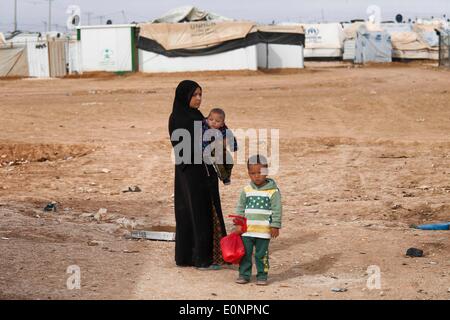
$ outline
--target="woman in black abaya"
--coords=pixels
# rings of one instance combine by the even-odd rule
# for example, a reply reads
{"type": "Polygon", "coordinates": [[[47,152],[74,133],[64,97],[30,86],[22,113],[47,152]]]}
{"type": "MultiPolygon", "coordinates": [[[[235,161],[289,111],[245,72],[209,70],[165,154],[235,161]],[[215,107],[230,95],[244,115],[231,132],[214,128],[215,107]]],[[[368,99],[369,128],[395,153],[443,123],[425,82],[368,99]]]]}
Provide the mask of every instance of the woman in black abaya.
{"type": "Polygon", "coordinates": [[[178,161],[175,166],[175,190],[174,194],[176,227],[175,261],[178,266],[194,266],[201,269],[219,269],[218,265],[223,264],[222,255],[220,249],[220,240],[226,233],[221,206],[218,185],[218,179],[213,167],[204,163],[201,156],[201,135],[194,136],[194,126],[196,121],[201,131],[201,122],[204,117],[198,109],[201,103],[202,91],[201,87],[194,81],[186,80],[180,83],[176,90],[172,113],[169,119],[169,131],[173,148],[184,141],[175,141],[172,134],[178,129],[183,129],[191,135],[190,150],[184,150],[175,156],[178,161]],[[194,163],[194,152],[199,152],[201,163],[194,163]]]}

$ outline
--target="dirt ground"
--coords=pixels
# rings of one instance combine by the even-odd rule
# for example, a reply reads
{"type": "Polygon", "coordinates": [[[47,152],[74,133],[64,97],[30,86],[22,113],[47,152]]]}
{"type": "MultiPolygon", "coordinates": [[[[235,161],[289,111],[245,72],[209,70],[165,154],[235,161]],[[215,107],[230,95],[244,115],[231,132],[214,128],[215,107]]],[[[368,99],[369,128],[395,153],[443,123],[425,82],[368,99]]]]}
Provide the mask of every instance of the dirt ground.
{"type": "MultiPolygon", "coordinates": [[[[395,64],[363,67],[307,65],[306,69],[287,72],[239,72],[120,76],[99,74],[90,77],[48,80],[0,79],[0,299],[351,299],[450,299],[450,231],[422,231],[410,228],[410,224],[449,221],[450,210],[450,73],[426,64],[395,64]],[[176,85],[185,78],[195,79],[205,88],[201,110],[205,113],[214,106],[225,108],[229,128],[274,128],[280,130],[280,169],[275,178],[282,192],[284,211],[281,237],[271,242],[270,286],[235,285],[236,266],[217,271],[200,271],[190,268],[177,268],[174,263],[174,243],[125,239],[131,228],[147,229],[153,226],[174,226],[173,201],[173,169],[167,127],[176,85]],[[68,290],[66,283],[71,275],[66,271],[70,265],[80,266],[81,289],[68,290]],[[381,289],[368,290],[368,269],[373,264],[381,270],[381,289]],[[419,258],[406,258],[405,253],[410,246],[423,249],[426,256],[419,258]],[[57,212],[44,212],[43,208],[51,201],[57,202],[57,212]],[[126,187],[138,185],[143,192],[122,192],[126,187]],[[92,217],[101,207],[107,209],[106,216],[92,217]],[[346,288],[347,292],[333,292],[331,288],[346,288]]],[[[241,188],[248,181],[245,165],[235,165],[231,186],[220,186],[225,215],[232,214],[241,188]]]]}

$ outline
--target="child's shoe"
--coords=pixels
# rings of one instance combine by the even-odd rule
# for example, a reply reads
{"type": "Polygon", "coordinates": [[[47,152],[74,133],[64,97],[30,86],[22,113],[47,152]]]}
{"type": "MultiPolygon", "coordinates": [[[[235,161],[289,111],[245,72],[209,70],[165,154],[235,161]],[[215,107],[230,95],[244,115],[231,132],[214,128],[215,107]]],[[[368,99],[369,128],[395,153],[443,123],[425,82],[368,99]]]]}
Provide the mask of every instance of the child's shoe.
{"type": "Polygon", "coordinates": [[[246,279],[242,277],[239,277],[235,282],[238,284],[245,284],[249,283],[249,280],[246,279]]]}
{"type": "Polygon", "coordinates": [[[263,286],[267,286],[268,284],[268,283],[267,279],[259,279],[261,280],[257,280],[256,285],[263,286]]]}

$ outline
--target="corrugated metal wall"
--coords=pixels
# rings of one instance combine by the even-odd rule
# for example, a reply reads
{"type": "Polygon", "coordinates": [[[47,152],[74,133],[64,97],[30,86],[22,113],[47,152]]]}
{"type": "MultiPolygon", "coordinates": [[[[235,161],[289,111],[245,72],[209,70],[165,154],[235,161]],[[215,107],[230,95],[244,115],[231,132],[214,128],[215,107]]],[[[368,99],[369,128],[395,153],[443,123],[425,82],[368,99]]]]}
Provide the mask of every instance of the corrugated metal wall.
{"type": "Polygon", "coordinates": [[[49,63],[50,77],[63,77],[67,74],[66,63],[66,53],[65,46],[67,41],[61,40],[49,40],[48,43],[49,59],[49,63]]]}

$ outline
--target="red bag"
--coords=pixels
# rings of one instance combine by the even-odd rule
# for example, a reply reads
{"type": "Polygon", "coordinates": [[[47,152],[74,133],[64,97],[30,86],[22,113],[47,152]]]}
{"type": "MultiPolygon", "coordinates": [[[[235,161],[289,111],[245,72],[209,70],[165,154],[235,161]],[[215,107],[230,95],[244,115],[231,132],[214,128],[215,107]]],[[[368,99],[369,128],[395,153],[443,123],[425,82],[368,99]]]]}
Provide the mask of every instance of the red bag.
{"type": "Polygon", "coordinates": [[[245,248],[241,236],[233,232],[229,235],[221,239],[220,242],[221,249],[224,261],[234,264],[239,264],[241,259],[245,254],[245,248]]]}

